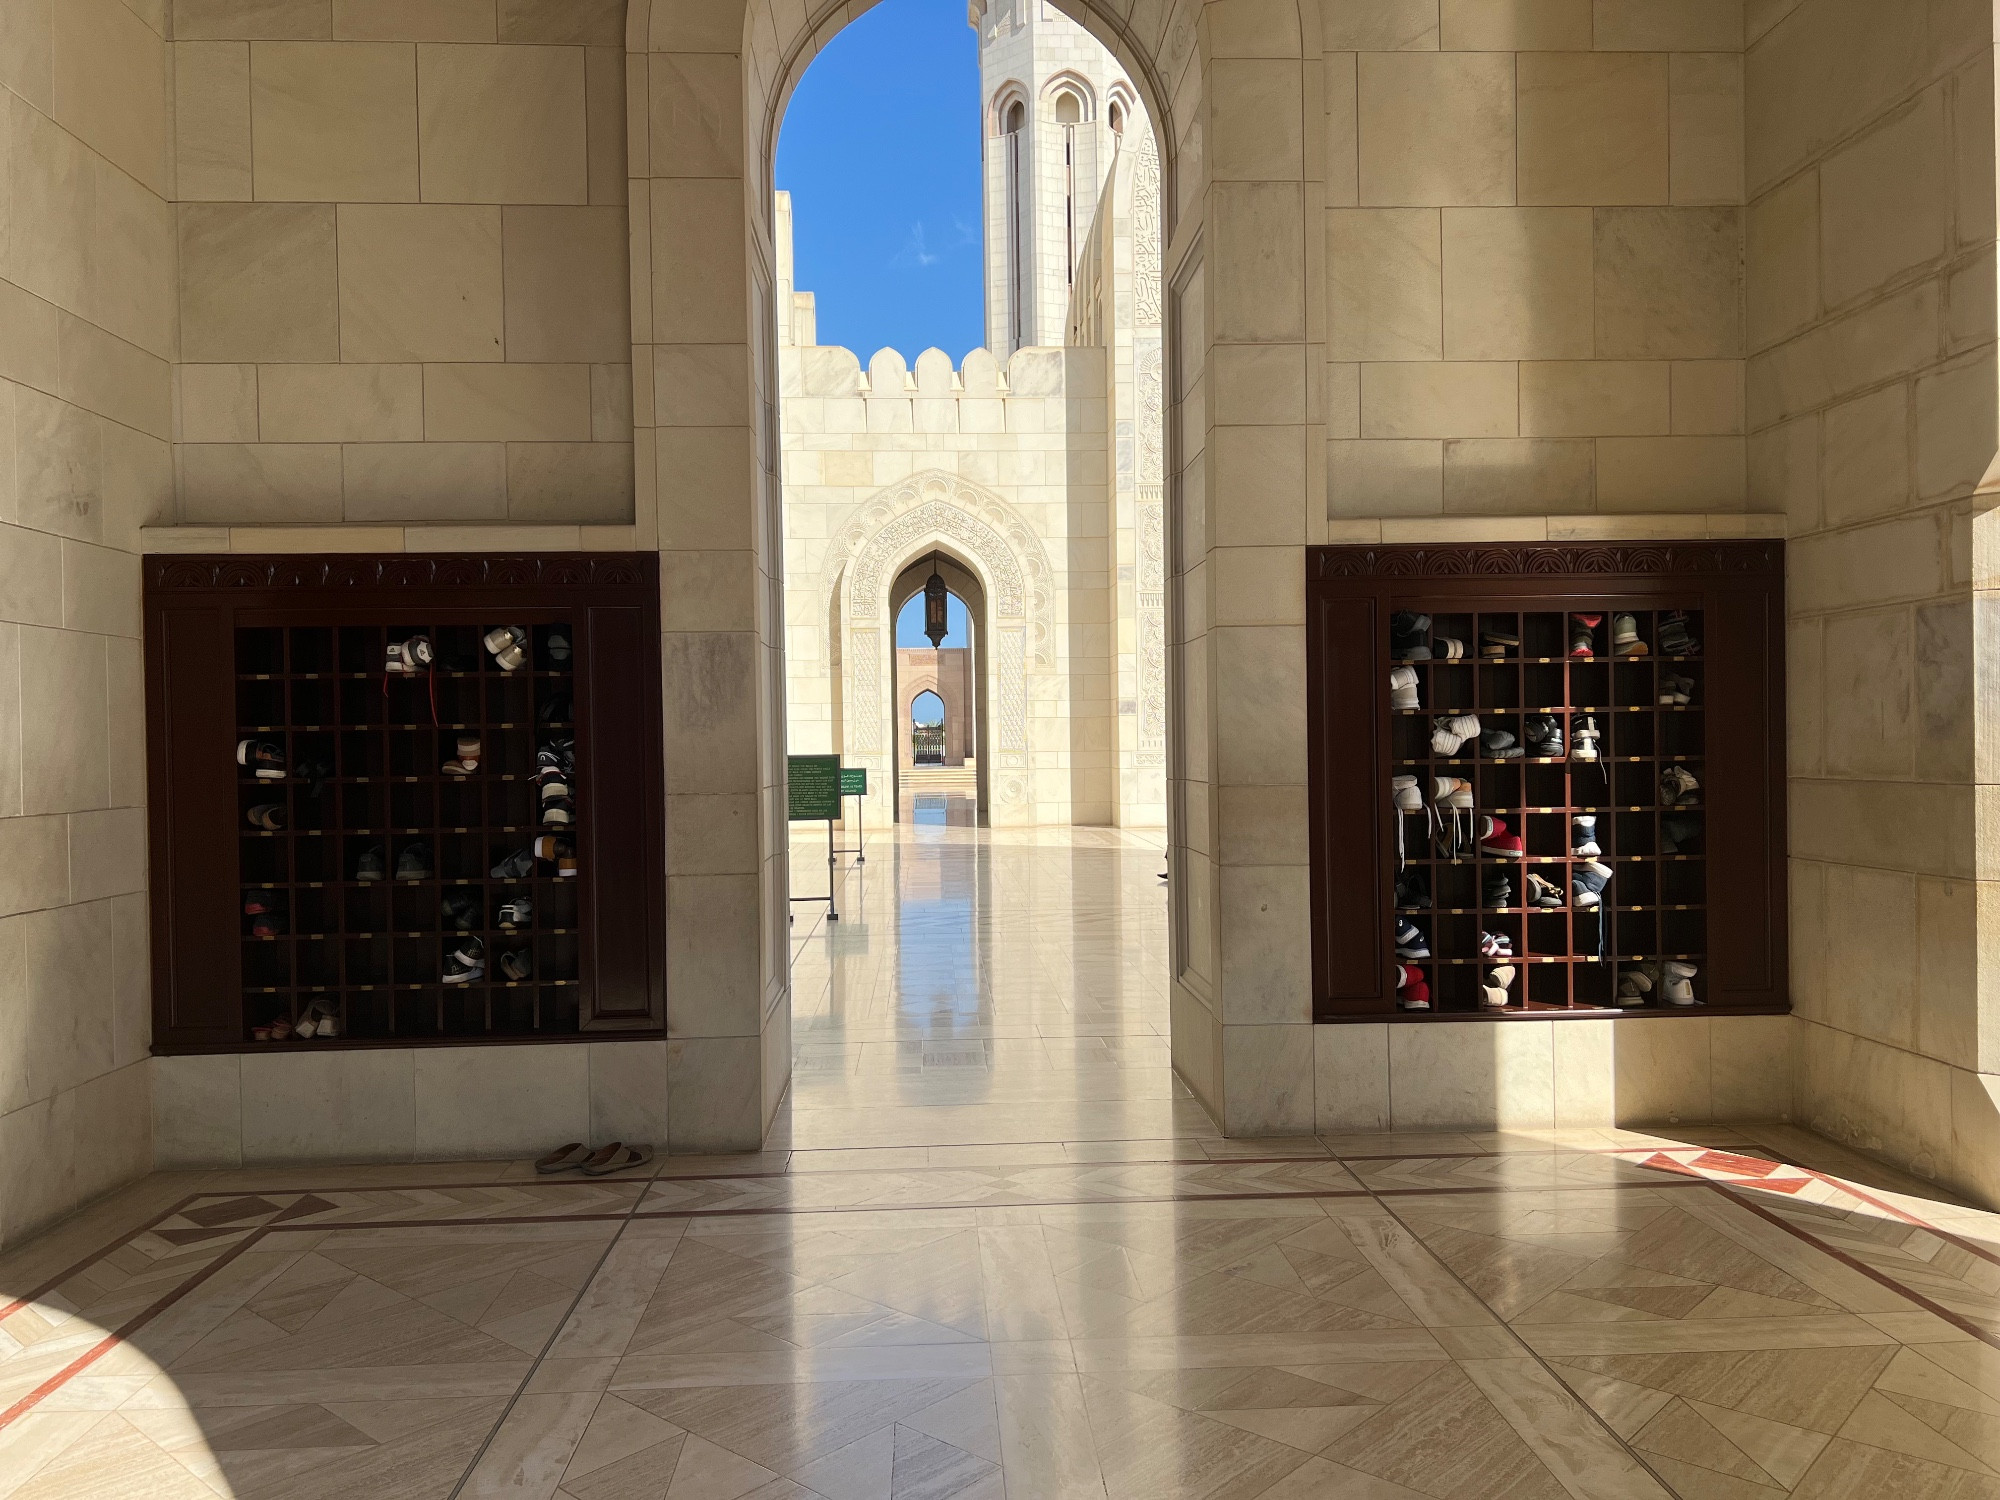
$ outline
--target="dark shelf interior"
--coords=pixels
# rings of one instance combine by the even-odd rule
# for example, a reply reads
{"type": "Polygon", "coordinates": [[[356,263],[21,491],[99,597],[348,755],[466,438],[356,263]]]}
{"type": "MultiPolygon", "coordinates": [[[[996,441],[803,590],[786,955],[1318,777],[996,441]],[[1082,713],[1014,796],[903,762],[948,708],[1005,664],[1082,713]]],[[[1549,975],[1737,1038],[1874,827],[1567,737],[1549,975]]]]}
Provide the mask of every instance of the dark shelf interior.
{"type": "MultiPolygon", "coordinates": [[[[1409,964],[1424,972],[1432,1008],[1412,1018],[1482,1011],[1481,980],[1496,965],[1514,966],[1508,1012],[1619,1011],[1640,1002],[1618,999],[1619,975],[1626,966],[1676,960],[1696,966],[1695,1010],[1704,1006],[1708,894],[1704,806],[1662,806],[1661,774],[1681,766],[1706,787],[1705,663],[1701,655],[1653,655],[1660,623],[1670,612],[1577,605],[1570,611],[1468,610],[1397,596],[1394,609],[1432,616],[1430,639],[1456,638],[1472,655],[1456,660],[1398,661],[1385,652],[1377,675],[1386,698],[1390,671],[1404,665],[1416,672],[1420,708],[1388,711],[1391,776],[1417,776],[1424,809],[1389,814],[1400,826],[1400,851],[1392,842],[1389,887],[1413,872],[1426,877],[1433,905],[1396,908],[1424,934],[1431,957],[1397,957],[1393,920],[1384,936],[1390,966],[1409,964]],[[1436,753],[1431,736],[1438,717],[1475,715],[1482,733],[1502,729],[1525,748],[1524,717],[1546,715],[1562,727],[1565,756],[1493,758],[1472,738],[1454,754],[1436,753]],[[1594,858],[1614,871],[1597,908],[1575,907],[1571,875],[1594,858]],[[1521,857],[1480,852],[1481,815],[1502,819],[1526,846],[1521,857]],[[1613,655],[1609,635],[1614,614],[1632,614],[1646,654],[1613,655]],[[1565,655],[1570,619],[1576,613],[1601,614],[1589,655],[1565,655]],[[1444,776],[1471,782],[1473,807],[1455,814],[1435,802],[1436,781],[1444,776]],[[1573,817],[1595,815],[1597,856],[1573,856],[1573,817]],[[1559,887],[1561,907],[1524,905],[1529,872],[1559,887]],[[1598,729],[1598,760],[1570,759],[1586,718],[1598,729]],[[1496,629],[1520,641],[1499,656],[1480,656],[1483,633],[1496,629]],[[1668,677],[1692,682],[1686,705],[1659,702],[1668,677]],[[1501,874],[1512,882],[1508,904],[1488,904],[1486,883],[1501,874]],[[1512,956],[1482,957],[1482,934],[1507,937],[1512,956]],[[1663,838],[1663,815],[1697,831],[1676,841],[1663,838]]],[[[1697,643],[1704,634],[1700,610],[1682,612],[1697,643]]],[[[1643,1003],[1664,1005],[1658,986],[1643,1003]]]]}
{"type": "Polygon", "coordinates": [[[388,624],[240,625],[234,630],[236,738],[271,743],[283,751],[283,780],[259,780],[247,766],[236,770],[238,908],[254,900],[280,902],[276,935],[256,936],[251,914],[241,915],[242,1041],[251,1042],[256,1029],[331,1013],[336,1036],[263,1042],[271,1046],[326,1046],[434,1039],[533,1039],[577,1034],[589,955],[584,942],[588,861],[574,860],[567,875],[542,858],[520,879],[495,878],[492,866],[542,835],[556,834],[581,847],[588,789],[579,774],[570,779],[575,822],[545,826],[534,776],[541,745],[575,737],[586,673],[576,669],[582,644],[570,620],[543,618],[531,624],[528,661],[507,672],[480,643],[488,626],[519,622],[497,618],[486,625],[418,620],[388,624]],[[435,643],[433,669],[413,676],[384,672],[387,645],[419,634],[435,643]],[[484,943],[485,974],[470,983],[444,983],[446,954],[469,934],[484,943]],[[420,879],[394,879],[398,858],[416,843],[428,846],[431,873],[420,879]],[[479,764],[469,776],[446,773],[461,734],[481,740],[479,764]],[[455,926],[442,909],[454,891],[471,897],[472,925],[455,926]],[[528,923],[501,926],[501,906],[521,895],[534,903],[528,923]],[[273,803],[283,810],[281,832],[252,826],[248,810],[273,803]],[[384,857],[384,877],[357,879],[358,861],[371,848],[384,857]],[[509,952],[528,958],[527,977],[509,980],[499,966],[509,952]]]}

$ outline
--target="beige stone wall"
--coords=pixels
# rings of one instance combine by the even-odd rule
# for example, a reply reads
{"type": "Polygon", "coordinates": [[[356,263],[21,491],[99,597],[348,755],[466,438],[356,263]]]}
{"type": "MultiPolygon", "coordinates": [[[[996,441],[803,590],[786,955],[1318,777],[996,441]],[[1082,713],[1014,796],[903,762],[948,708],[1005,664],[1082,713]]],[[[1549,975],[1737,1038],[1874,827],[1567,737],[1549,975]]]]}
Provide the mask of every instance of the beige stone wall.
{"type": "Polygon", "coordinates": [[[1713,513],[1744,509],[1742,3],[1726,0],[1327,0],[1324,104],[1327,309],[1327,502],[1337,541],[1348,519],[1713,513]]]}
{"type": "Polygon", "coordinates": [[[1937,3],[1918,14],[1854,0],[1777,0],[1753,6],[1747,67],[1750,471],[1753,503],[1788,514],[1793,956],[1800,1113],[1811,1127],[1989,1196],[2000,1191],[2000,1129],[1994,1103],[2000,1032],[1982,997],[1994,983],[1979,955],[1982,909],[1993,920],[1984,783],[1992,781],[1990,655],[1987,478],[1996,451],[1994,102],[1991,6],[1937,3]]]}
{"type": "Polygon", "coordinates": [[[491,522],[624,523],[633,519],[624,0],[368,0],[273,5],[266,0],[175,0],[172,52],[181,350],[176,389],[179,519],[186,523],[491,522]]]}
{"type": "Polygon", "coordinates": [[[0,440],[0,1243],[10,1243],[149,1166],[149,983],[146,942],[144,704],[139,618],[138,530],[171,504],[169,363],[174,343],[173,234],[166,124],[169,72],[162,7],[141,0],[17,0],[0,21],[0,440]]]}

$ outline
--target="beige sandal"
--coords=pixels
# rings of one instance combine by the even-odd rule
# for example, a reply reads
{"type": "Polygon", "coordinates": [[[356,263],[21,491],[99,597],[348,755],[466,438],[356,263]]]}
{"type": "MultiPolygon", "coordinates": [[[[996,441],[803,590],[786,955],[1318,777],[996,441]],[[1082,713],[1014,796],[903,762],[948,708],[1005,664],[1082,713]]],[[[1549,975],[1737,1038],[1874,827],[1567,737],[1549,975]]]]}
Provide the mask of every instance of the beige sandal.
{"type": "Polygon", "coordinates": [[[571,1142],[559,1147],[535,1162],[535,1170],[541,1174],[552,1174],[584,1166],[593,1156],[589,1148],[581,1142],[571,1142]]]}
{"type": "Polygon", "coordinates": [[[587,1175],[603,1175],[632,1168],[650,1161],[652,1155],[650,1147],[642,1145],[627,1145],[621,1142],[613,1142],[597,1152],[582,1164],[581,1170],[587,1175]]]}

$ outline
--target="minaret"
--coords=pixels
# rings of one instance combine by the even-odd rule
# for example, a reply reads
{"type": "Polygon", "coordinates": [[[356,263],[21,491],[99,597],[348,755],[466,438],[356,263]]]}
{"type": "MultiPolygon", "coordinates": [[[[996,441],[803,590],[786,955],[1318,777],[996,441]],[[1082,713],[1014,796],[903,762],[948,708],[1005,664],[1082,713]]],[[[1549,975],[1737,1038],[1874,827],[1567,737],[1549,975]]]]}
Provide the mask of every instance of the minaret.
{"type": "Polygon", "coordinates": [[[1122,130],[1134,119],[1137,90],[1111,54],[1083,28],[1043,0],[969,0],[968,19],[980,38],[988,347],[1003,360],[1019,347],[1063,344],[1071,285],[1122,130]]]}

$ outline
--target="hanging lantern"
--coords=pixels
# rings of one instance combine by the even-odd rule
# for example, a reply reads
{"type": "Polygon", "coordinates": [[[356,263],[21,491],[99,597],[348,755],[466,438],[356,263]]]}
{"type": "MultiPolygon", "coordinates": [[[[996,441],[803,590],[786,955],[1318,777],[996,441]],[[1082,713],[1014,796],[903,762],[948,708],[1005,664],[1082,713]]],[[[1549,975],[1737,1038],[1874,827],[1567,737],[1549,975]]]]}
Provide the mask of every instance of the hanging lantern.
{"type": "Polygon", "coordinates": [[[933,558],[933,572],[924,587],[925,603],[925,622],[924,633],[931,642],[933,649],[938,649],[948,632],[947,599],[947,586],[938,571],[936,553],[933,558]]]}

